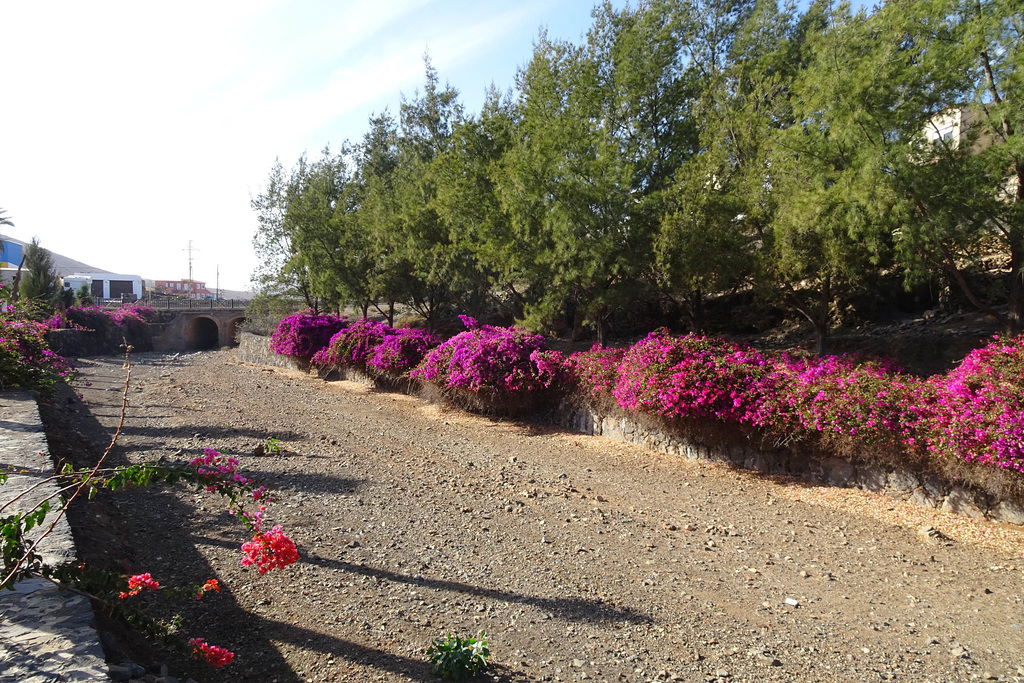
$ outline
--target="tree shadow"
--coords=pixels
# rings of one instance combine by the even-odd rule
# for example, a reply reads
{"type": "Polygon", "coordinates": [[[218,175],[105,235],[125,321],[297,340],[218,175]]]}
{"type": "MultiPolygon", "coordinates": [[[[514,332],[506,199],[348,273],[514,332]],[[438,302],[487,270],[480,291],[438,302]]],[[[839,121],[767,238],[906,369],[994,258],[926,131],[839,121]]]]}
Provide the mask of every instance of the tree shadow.
{"type": "MultiPolygon", "coordinates": [[[[299,545],[300,562],[316,565],[391,582],[405,584],[422,588],[459,593],[479,598],[530,606],[570,621],[601,624],[612,623],[650,624],[654,621],[652,617],[628,607],[622,607],[606,604],[601,601],[585,598],[550,598],[534,596],[447,580],[426,578],[418,575],[408,575],[360,564],[324,558],[304,549],[299,545]]],[[[222,539],[193,535],[196,544],[204,544],[233,549],[237,549],[237,543],[222,539]]]]}
{"type": "Polygon", "coordinates": [[[593,623],[615,623],[648,624],[653,622],[653,618],[629,607],[609,605],[594,599],[565,597],[553,598],[527,595],[452,581],[408,575],[360,564],[324,558],[308,552],[300,555],[300,561],[387,581],[438,590],[460,593],[480,598],[531,606],[570,621],[593,623]]]}
{"type": "MultiPolygon", "coordinates": [[[[260,620],[263,629],[272,633],[275,639],[314,650],[320,653],[379,670],[410,677],[415,680],[436,681],[437,677],[432,674],[426,658],[416,659],[331,636],[288,623],[266,618],[253,616],[260,620]]],[[[480,677],[501,683],[512,683],[530,680],[525,674],[503,666],[493,666],[480,677]]]]}

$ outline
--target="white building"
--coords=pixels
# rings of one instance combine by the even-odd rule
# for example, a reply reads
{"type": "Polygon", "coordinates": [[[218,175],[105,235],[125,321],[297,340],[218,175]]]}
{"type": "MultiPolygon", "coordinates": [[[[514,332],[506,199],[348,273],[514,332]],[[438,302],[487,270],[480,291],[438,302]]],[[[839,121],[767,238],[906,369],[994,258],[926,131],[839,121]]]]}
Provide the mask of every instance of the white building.
{"type": "Polygon", "coordinates": [[[76,273],[62,277],[62,287],[76,291],[86,284],[93,298],[100,299],[123,299],[136,300],[141,298],[143,294],[143,287],[142,278],[136,275],[128,275],[96,272],[86,273],[76,273]]]}

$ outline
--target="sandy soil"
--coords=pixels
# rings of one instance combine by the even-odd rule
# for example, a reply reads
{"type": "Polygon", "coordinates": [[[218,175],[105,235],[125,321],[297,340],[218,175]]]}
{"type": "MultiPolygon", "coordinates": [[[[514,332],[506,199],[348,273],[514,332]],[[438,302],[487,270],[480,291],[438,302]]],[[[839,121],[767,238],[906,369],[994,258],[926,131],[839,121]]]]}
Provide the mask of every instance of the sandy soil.
{"type": "MultiPolygon", "coordinates": [[[[121,635],[106,636],[114,659],[165,658],[174,674],[202,681],[433,681],[424,653],[431,640],[449,632],[465,635],[487,632],[495,666],[485,677],[502,681],[760,681],[965,681],[983,679],[1024,681],[1024,533],[1019,529],[957,519],[860,492],[831,489],[647,453],[631,446],[543,426],[490,419],[444,410],[405,395],[381,393],[350,383],[327,383],[287,371],[239,364],[228,351],[171,357],[148,353],[135,358],[126,428],[113,456],[117,462],[192,458],[207,446],[241,458],[243,469],[277,492],[278,503],[267,512],[300,546],[301,563],[262,576],[239,565],[245,532],[213,497],[180,490],[122,492],[93,502],[72,517],[85,560],[187,586],[217,575],[225,588],[200,602],[165,605],[157,595],[153,608],[181,612],[186,632],[237,652],[234,664],[219,671],[161,651],[146,653],[121,635]],[[282,453],[256,456],[253,449],[271,436],[281,441],[282,453]],[[923,519],[941,533],[937,536],[918,532],[923,519]]],[[[120,359],[83,359],[81,398],[64,397],[46,409],[54,454],[82,464],[102,450],[117,422],[125,374],[120,359]]]]}

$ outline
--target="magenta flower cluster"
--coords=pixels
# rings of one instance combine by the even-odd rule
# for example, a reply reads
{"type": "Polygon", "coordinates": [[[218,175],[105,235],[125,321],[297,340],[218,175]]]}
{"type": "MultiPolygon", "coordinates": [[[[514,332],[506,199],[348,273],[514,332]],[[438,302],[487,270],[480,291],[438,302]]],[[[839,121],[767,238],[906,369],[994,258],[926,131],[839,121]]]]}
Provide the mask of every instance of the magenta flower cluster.
{"type": "Polygon", "coordinates": [[[463,389],[475,392],[487,390],[503,393],[529,392],[549,388],[561,378],[563,363],[561,354],[549,351],[543,337],[518,328],[504,328],[478,324],[467,316],[463,323],[471,328],[456,335],[433,349],[410,375],[446,388],[463,389]]]}
{"type": "Polygon", "coordinates": [[[70,379],[74,373],[74,366],[66,359],[50,350],[44,337],[49,329],[46,324],[18,318],[9,319],[0,315],[0,390],[15,388],[51,389],[59,379],[70,379]]]}
{"type": "Polygon", "coordinates": [[[618,380],[619,367],[627,350],[622,348],[603,348],[596,344],[589,351],[574,353],[564,359],[564,365],[567,372],[567,376],[575,379],[578,390],[582,391],[589,399],[596,399],[603,395],[611,395],[618,380]]]}
{"type": "Polygon", "coordinates": [[[347,324],[347,318],[331,314],[320,314],[307,310],[287,317],[281,320],[271,338],[270,349],[275,353],[310,361],[318,351],[326,347],[333,336],[347,324]]]}
{"type": "Polygon", "coordinates": [[[946,375],[930,378],[926,384],[921,411],[925,414],[925,449],[931,455],[961,458],[966,461],[1024,473],[1024,335],[1008,340],[996,339],[987,346],[971,352],[956,369],[946,375]]]}
{"type": "MultiPolygon", "coordinates": [[[[996,341],[968,355],[956,371],[926,379],[904,373],[887,361],[844,356],[818,357],[763,352],[718,339],[700,336],[673,336],[660,329],[627,349],[595,348],[568,356],[548,350],[544,338],[521,329],[482,325],[467,316],[460,316],[468,329],[435,347],[436,339],[420,331],[395,329],[364,319],[335,331],[329,345],[313,358],[321,366],[352,365],[408,375],[444,388],[512,395],[558,387],[564,391],[578,391],[591,399],[609,399],[626,411],[679,419],[709,420],[753,429],[780,443],[810,439],[835,452],[848,455],[864,449],[893,458],[928,457],[959,461],[1024,473],[1024,337],[996,341]]],[[[287,329],[315,327],[304,318],[287,329]]]]}
{"type": "Polygon", "coordinates": [[[659,330],[625,351],[596,349],[571,355],[564,364],[581,390],[592,397],[611,394],[618,406],[633,413],[644,412],[671,418],[700,418],[755,428],[779,441],[816,438],[826,447],[845,453],[867,448],[896,457],[930,456],[969,462],[1024,473],[1024,337],[997,341],[970,354],[955,371],[924,380],[901,372],[889,362],[845,356],[818,358],[764,353],[716,339],[696,336],[673,337],[659,330]]]}
{"type": "Polygon", "coordinates": [[[134,305],[108,310],[95,305],[88,306],[73,306],[66,309],[56,311],[45,323],[52,329],[72,329],[102,331],[111,326],[128,331],[139,331],[146,325],[158,321],[159,313],[149,306],[134,305]]]}
{"type": "Polygon", "coordinates": [[[612,393],[621,407],[632,412],[647,412],[673,418],[700,417],[743,423],[750,422],[757,408],[760,391],[759,383],[768,368],[765,358],[756,351],[713,338],[696,336],[672,337],[663,330],[654,332],[627,350],[620,364],[617,379],[612,393]]]}
{"type": "Polygon", "coordinates": [[[329,344],[312,358],[312,364],[322,368],[349,366],[373,369],[393,375],[401,375],[419,364],[429,349],[437,345],[439,340],[433,334],[416,329],[393,328],[383,323],[366,319],[361,319],[340,330],[331,338],[329,344]]]}

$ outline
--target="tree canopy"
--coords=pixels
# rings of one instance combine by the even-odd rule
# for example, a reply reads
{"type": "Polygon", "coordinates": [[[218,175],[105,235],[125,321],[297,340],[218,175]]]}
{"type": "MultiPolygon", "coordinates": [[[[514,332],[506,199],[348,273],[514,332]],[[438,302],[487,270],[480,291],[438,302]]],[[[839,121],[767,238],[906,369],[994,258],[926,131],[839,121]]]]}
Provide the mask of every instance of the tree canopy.
{"type": "Polygon", "coordinates": [[[491,314],[578,337],[592,331],[601,342],[642,305],[672,312],[690,329],[703,330],[707,300],[743,290],[812,322],[819,352],[837,316],[868,294],[885,297],[880,281],[945,286],[1016,334],[1024,323],[1024,121],[1021,66],[1024,22],[1014,0],[889,0],[870,12],[816,0],[801,13],[774,0],[649,0],[617,9],[608,1],[594,7],[590,30],[579,42],[556,40],[541,32],[512,89],[504,94],[491,85],[480,113],[469,114],[426,57],[424,86],[402,102],[397,118],[386,111],[371,118],[362,140],[298,160],[290,171],[277,162],[253,205],[259,223],[255,243],[264,260],[254,279],[265,292],[290,294],[312,306],[377,308],[391,320],[399,302],[417,311],[430,327],[454,313],[491,314]]]}

